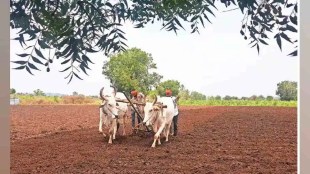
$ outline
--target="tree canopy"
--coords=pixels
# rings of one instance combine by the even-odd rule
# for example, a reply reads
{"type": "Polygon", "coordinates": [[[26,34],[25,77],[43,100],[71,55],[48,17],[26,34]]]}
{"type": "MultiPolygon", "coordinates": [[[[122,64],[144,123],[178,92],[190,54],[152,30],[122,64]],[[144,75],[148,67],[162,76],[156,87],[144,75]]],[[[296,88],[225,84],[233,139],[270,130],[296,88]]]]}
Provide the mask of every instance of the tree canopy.
{"type": "Polygon", "coordinates": [[[215,100],[221,100],[222,99],[221,96],[217,95],[216,97],[215,95],[215,100]]]}
{"type": "Polygon", "coordinates": [[[194,100],[206,100],[207,99],[205,95],[196,91],[192,91],[190,95],[191,99],[194,100]]]}
{"type": "Polygon", "coordinates": [[[13,88],[10,89],[10,94],[15,94],[16,92],[17,91],[13,88]]]}
{"type": "Polygon", "coordinates": [[[33,90],[35,91],[33,92],[35,96],[45,96],[45,94],[42,90],[38,89],[35,89],[37,90],[33,90]]]}
{"type": "MultiPolygon", "coordinates": [[[[199,28],[204,27],[208,21],[211,24],[210,17],[215,16],[215,12],[220,4],[224,4],[226,8],[234,8],[239,9],[244,16],[242,21],[240,34],[248,41],[250,45],[259,51],[262,45],[268,45],[270,40],[275,40],[282,51],[283,40],[291,43],[295,48],[297,45],[297,36],[291,35],[297,32],[297,16],[298,5],[297,1],[292,3],[288,0],[223,0],[219,1],[211,0],[109,0],[50,0],[46,1],[38,0],[10,0],[10,27],[13,29],[19,29],[18,37],[12,39],[19,41],[20,44],[26,51],[17,55],[22,58],[12,62],[19,65],[13,69],[21,70],[25,70],[32,74],[34,70],[40,70],[39,65],[46,67],[46,72],[50,71],[50,64],[59,60],[64,67],[60,72],[66,72],[70,83],[73,77],[83,79],[77,74],[81,71],[87,74],[86,70],[92,62],[87,53],[101,52],[106,55],[123,51],[127,48],[125,32],[120,27],[127,21],[133,23],[136,28],[142,28],[146,25],[155,21],[162,23],[164,30],[177,32],[180,29],[184,29],[183,25],[186,23],[190,24],[191,29],[191,33],[199,33],[199,28]],[[40,49],[45,49],[49,50],[49,54],[45,56],[40,49]]],[[[288,55],[297,56],[297,49],[288,55]]]]}
{"type": "Polygon", "coordinates": [[[166,95],[165,93],[166,89],[170,89],[172,91],[172,95],[175,96],[179,95],[180,90],[183,88],[184,88],[179,81],[175,80],[167,80],[165,81],[164,81],[160,83],[159,84],[156,88],[156,91],[157,89],[159,95],[161,96],[165,96],[166,95]]]}
{"type": "Polygon", "coordinates": [[[156,65],[153,61],[151,54],[149,54],[137,48],[133,48],[127,50],[124,52],[111,56],[109,60],[104,62],[103,70],[103,74],[112,82],[119,91],[123,91],[127,93],[134,89],[143,92],[144,94],[159,84],[159,83],[162,78],[162,76],[156,73],[150,71],[157,69],[156,65]]]}
{"type": "Polygon", "coordinates": [[[273,96],[268,96],[267,95],[266,100],[270,101],[274,99],[273,96]]]}
{"type": "Polygon", "coordinates": [[[296,101],[297,99],[297,82],[289,81],[283,81],[277,84],[277,88],[276,95],[278,95],[279,96],[281,100],[288,101],[292,100],[296,101]]]}
{"type": "Polygon", "coordinates": [[[180,100],[189,100],[190,98],[190,91],[187,89],[181,89],[178,96],[180,97],[180,100]]]}

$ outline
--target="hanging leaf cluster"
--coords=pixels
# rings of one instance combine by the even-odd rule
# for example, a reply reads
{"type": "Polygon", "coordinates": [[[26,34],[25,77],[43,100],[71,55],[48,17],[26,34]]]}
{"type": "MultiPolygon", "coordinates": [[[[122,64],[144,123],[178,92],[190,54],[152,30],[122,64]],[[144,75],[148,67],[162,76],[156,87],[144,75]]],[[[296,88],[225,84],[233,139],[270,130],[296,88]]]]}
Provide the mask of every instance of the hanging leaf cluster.
{"type": "Polygon", "coordinates": [[[292,38],[297,37],[297,15],[298,6],[297,1],[295,4],[290,2],[287,0],[263,0],[258,3],[256,0],[252,5],[248,5],[248,1],[244,0],[245,1],[239,1],[239,5],[241,10],[244,15],[244,18],[242,22],[242,27],[240,33],[244,38],[246,40],[250,40],[251,47],[256,47],[259,54],[261,45],[269,45],[269,37],[272,36],[271,40],[275,40],[281,51],[283,50],[282,47],[283,46],[282,42],[285,41],[295,46],[295,50],[290,53],[289,52],[289,56],[297,56],[297,46],[298,40],[292,38]]]}
{"type": "MultiPolygon", "coordinates": [[[[88,55],[90,53],[102,52],[106,56],[124,51],[127,49],[125,32],[121,29],[125,21],[131,21],[136,28],[142,28],[147,24],[156,21],[162,22],[163,29],[177,33],[181,29],[185,30],[183,26],[186,23],[190,23],[191,29],[191,33],[199,33],[199,27],[205,27],[207,22],[211,23],[211,17],[215,17],[215,12],[219,3],[223,3],[227,8],[231,6],[237,6],[245,16],[242,25],[241,33],[245,39],[250,40],[250,44],[259,50],[261,44],[268,45],[268,32],[275,33],[274,39],[282,50],[281,44],[284,39],[296,46],[297,40],[292,39],[288,33],[291,32],[297,32],[297,3],[288,3],[288,0],[186,0],[104,0],[17,0],[10,0],[10,25],[12,29],[19,29],[18,37],[12,39],[19,41],[20,45],[25,49],[25,53],[17,54],[21,60],[11,61],[19,66],[13,68],[15,69],[22,70],[26,69],[31,75],[35,71],[39,71],[43,65],[49,73],[51,64],[56,61],[62,64],[63,68],[60,72],[67,73],[66,78],[69,84],[74,77],[80,79],[81,72],[87,75],[92,62],[88,55]]],[[[297,50],[289,55],[297,56],[297,50]]]]}

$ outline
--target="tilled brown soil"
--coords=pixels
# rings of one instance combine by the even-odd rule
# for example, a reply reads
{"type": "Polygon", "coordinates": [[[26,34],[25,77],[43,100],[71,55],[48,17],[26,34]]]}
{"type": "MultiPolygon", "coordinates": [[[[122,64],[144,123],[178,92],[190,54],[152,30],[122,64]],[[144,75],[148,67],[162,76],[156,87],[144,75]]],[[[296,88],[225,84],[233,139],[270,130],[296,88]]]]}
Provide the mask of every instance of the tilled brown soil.
{"type": "MultiPolygon", "coordinates": [[[[274,174],[297,173],[297,108],[263,107],[181,107],[179,121],[179,136],[171,137],[169,142],[164,142],[155,148],[151,148],[152,136],[143,137],[128,135],[124,137],[119,134],[113,144],[109,145],[98,131],[99,112],[97,106],[11,106],[11,173],[124,173],[233,173],[237,174],[248,173],[270,173],[274,174]]],[[[130,120],[128,120],[127,133],[130,134],[130,120]]]]}

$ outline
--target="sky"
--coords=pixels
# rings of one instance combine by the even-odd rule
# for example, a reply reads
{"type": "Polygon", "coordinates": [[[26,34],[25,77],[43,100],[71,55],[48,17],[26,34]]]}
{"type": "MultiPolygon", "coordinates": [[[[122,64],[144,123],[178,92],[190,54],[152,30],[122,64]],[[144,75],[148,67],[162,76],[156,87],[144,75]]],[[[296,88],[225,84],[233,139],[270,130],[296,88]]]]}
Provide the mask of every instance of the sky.
{"type": "MultiPolygon", "coordinates": [[[[188,90],[200,92],[208,96],[213,96],[218,95],[223,96],[227,95],[240,97],[244,96],[261,95],[267,96],[268,95],[275,96],[276,89],[279,82],[286,80],[295,81],[299,81],[298,71],[299,57],[290,57],[285,55],[291,52],[292,47],[285,45],[282,53],[274,41],[270,42],[269,46],[260,47],[260,54],[258,54],[256,48],[252,48],[248,45],[249,41],[244,40],[240,34],[242,15],[238,10],[223,13],[220,11],[216,13],[216,18],[211,18],[212,24],[205,22],[205,28],[200,27],[200,34],[190,34],[191,30],[187,26],[187,30],[179,30],[177,35],[173,32],[169,32],[161,29],[161,23],[154,23],[142,29],[135,29],[131,24],[127,23],[122,29],[126,32],[127,44],[129,48],[136,47],[141,49],[152,55],[154,61],[157,65],[157,72],[164,77],[162,81],[171,79],[180,81],[188,90]]],[[[64,79],[67,73],[60,73],[66,66],[61,65],[59,61],[54,62],[51,66],[51,72],[46,72],[45,66],[40,66],[41,71],[33,71],[34,77],[25,71],[14,70],[15,64],[11,63],[10,78],[10,84],[11,88],[15,88],[17,92],[26,92],[31,93],[38,88],[47,93],[54,93],[71,94],[75,91],[81,94],[90,95],[98,95],[101,87],[109,85],[109,81],[102,75],[103,62],[109,59],[101,53],[97,53],[89,56],[95,64],[90,65],[91,71],[88,71],[89,76],[80,73],[84,80],[74,79],[67,85],[68,79],[64,79]]],[[[11,61],[21,59],[16,55],[24,52],[18,41],[11,40],[10,47],[11,61]]],[[[11,39],[17,36],[16,31],[11,29],[11,39]]]]}

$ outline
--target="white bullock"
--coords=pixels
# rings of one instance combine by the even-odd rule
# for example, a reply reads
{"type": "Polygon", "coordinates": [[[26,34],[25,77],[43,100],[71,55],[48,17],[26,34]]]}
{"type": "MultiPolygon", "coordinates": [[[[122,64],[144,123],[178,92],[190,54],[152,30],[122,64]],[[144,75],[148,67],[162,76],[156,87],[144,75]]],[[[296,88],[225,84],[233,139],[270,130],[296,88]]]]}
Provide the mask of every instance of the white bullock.
{"type": "MultiPolygon", "coordinates": [[[[122,129],[123,131],[122,135],[124,136],[126,135],[125,130],[126,121],[129,116],[129,111],[130,109],[127,103],[123,102],[117,102],[118,116],[119,116],[117,124],[117,129],[118,129],[120,124],[122,125],[122,129]]],[[[123,93],[119,92],[117,92],[115,96],[116,100],[125,100],[127,99],[125,95],[123,93]]]]}
{"type": "Polygon", "coordinates": [[[168,142],[168,138],[172,121],[174,116],[174,105],[173,101],[171,97],[160,97],[156,96],[155,99],[154,103],[146,102],[144,109],[144,115],[143,123],[147,126],[152,126],[155,133],[153,143],[151,147],[155,147],[156,146],[156,142],[157,140],[159,145],[161,144],[160,140],[160,136],[162,132],[168,142]],[[166,108],[163,107],[165,104],[166,108]]]}
{"type": "Polygon", "coordinates": [[[108,134],[109,132],[109,138],[108,143],[111,144],[112,144],[112,138],[114,141],[117,129],[117,125],[118,111],[115,95],[112,94],[112,95],[103,94],[103,92],[104,88],[101,88],[100,93],[100,97],[102,101],[102,103],[100,107],[100,115],[99,128],[99,132],[102,132],[104,137],[106,137],[102,130],[102,124],[103,124],[109,129],[108,134]]]}

